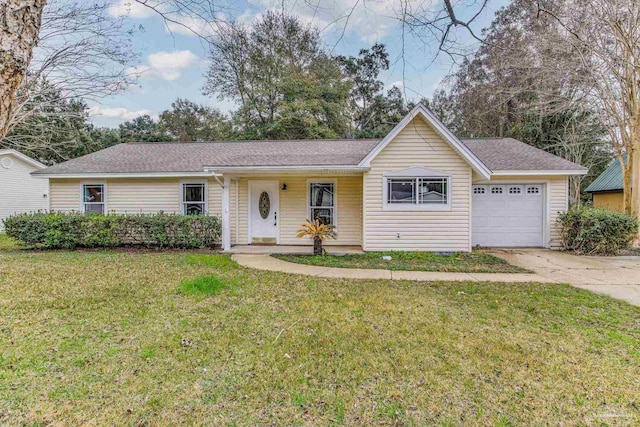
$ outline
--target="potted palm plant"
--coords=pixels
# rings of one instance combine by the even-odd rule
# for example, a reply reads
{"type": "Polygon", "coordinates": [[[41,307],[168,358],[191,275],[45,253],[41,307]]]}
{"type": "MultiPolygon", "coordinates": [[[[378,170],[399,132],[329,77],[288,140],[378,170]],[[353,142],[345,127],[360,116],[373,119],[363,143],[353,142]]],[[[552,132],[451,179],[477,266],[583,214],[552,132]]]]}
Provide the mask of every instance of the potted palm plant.
{"type": "Polygon", "coordinates": [[[335,238],[334,226],[329,224],[325,224],[316,219],[317,220],[311,221],[307,220],[304,224],[303,223],[297,233],[297,238],[309,237],[313,240],[314,244],[313,255],[323,255],[322,241],[328,238],[335,238]]]}

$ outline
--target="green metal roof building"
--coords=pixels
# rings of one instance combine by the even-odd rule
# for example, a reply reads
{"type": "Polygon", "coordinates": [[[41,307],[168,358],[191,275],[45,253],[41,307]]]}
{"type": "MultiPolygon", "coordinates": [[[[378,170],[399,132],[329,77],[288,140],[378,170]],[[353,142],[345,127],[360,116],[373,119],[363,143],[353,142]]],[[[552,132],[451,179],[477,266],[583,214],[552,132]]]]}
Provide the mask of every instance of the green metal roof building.
{"type": "Polygon", "coordinates": [[[593,202],[595,207],[611,209],[617,211],[624,211],[623,200],[623,181],[621,164],[616,157],[611,163],[607,169],[599,176],[586,188],[585,192],[593,194],[593,202]]]}

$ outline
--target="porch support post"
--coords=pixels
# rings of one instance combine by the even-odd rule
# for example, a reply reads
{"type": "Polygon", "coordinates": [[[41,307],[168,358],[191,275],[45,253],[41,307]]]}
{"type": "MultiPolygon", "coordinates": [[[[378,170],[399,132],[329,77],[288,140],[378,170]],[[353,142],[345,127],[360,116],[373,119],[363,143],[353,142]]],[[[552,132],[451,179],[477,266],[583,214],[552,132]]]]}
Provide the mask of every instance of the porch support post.
{"type": "Polygon", "coordinates": [[[231,246],[230,212],[230,191],[231,177],[227,175],[224,175],[224,181],[222,195],[222,249],[226,251],[230,250],[231,246]]]}

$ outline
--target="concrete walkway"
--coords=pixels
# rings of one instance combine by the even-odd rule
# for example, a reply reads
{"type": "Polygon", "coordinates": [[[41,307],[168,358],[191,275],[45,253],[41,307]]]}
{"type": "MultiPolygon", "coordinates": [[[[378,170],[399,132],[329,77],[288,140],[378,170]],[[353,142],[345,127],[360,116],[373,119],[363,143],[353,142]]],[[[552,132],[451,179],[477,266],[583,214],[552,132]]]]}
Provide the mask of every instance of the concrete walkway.
{"type": "Polygon", "coordinates": [[[640,257],[636,256],[605,257],[599,256],[578,256],[562,252],[540,249],[507,249],[488,251],[494,255],[502,258],[513,265],[520,266],[535,271],[538,275],[557,282],[568,283],[574,286],[610,296],[640,306],[640,257]]]}
{"type": "Polygon", "coordinates": [[[231,257],[241,265],[250,268],[329,278],[376,279],[430,281],[474,281],[512,282],[567,283],[579,288],[606,295],[640,306],[640,257],[634,256],[609,257],[577,256],[561,252],[542,249],[507,249],[503,250],[491,250],[487,252],[504,259],[511,264],[532,270],[536,274],[480,273],[458,273],[411,271],[398,271],[371,269],[360,269],[325,267],[292,263],[274,258],[265,253],[235,253],[231,257]]]}
{"type": "Polygon", "coordinates": [[[265,270],[330,278],[371,279],[409,280],[424,281],[468,281],[477,282],[484,281],[520,283],[525,282],[555,283],[556,281],[537,274],[505,273],[467,273],[412,271],[396,271],[376,269],[361,269],[326,267],[307,265],[288,262],[272,257],[267,254],[245,254],[237,253],[232,255],[232,259],[243,266],[260,270],[265,270]]]}

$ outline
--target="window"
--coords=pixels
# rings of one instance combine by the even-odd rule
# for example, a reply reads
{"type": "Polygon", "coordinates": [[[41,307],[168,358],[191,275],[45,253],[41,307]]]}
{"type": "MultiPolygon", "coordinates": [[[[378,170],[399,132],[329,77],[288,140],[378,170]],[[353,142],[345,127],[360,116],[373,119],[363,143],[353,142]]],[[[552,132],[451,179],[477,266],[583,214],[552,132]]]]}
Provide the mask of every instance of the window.
{"type": "Polygon", "coordinates": [[[182,183],[182,213],[185,215],[202,215],[206,213],[206,183],[182,183]]]}
{"type": "Polygon", "coordinates": [[[526,189],[527,194],[540,194],[540,186],[536,185],[534,186],[527,186],[527,191],[526,189]]]}
{"type": "Polygon", "coordinates": [[[522,193],[522,188],[519,186],[510,186],[509,189],[509,194],[513,195],[517,195],[522,193]]]}
{"type": "Polygon", "coordinates": [[[319,220],[321,224],[336,225],[335,216],[335,207],[336,203],[335,190],[335,183],[331,182],[311,182],[309,185],[309,216],[312,221],[319,220]]]}
{"type": "Polygon", "coordinates": [[[441,206],[448,204],[448,196],[449,178],[445,177],[422,177],[418,178],[387,178],[387,204],[392,205],[419,205],[426,206],[430,205],[441,206]]]}
{"type": "Polygon", "coordinates": [[[477,186],[473,188],[473,193],[476,194],[485,194],[486,192],[486,191],[485,187],[479,186],[477,186]]]}
{"type": "Polygon", "coordinates": [[[503,194],[503,187],[499,186],[495,186],[491,187],[491,194],[503,194]]]}
{"type": "Polygon", "coordinates": [[[82,211],[85,213],[105,214],[105,199],[104,184],[82,184],[82,211]]]}

